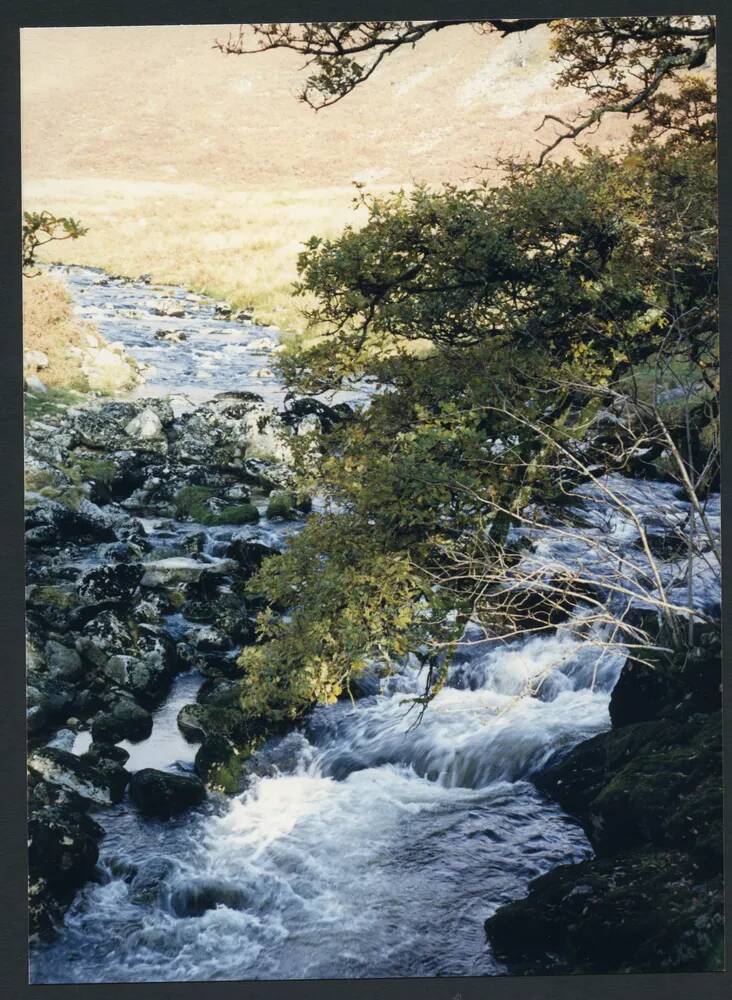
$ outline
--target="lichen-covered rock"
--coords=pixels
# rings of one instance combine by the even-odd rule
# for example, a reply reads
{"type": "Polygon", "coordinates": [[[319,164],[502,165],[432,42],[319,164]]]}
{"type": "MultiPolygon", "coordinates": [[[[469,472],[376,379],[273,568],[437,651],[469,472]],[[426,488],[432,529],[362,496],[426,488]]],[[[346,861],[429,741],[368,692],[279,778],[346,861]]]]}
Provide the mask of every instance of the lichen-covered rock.
{"type": "Polygon", "coordinates": [[[122,767],[100,769],[88,760],[83,759],[66,750],[52,747],[44,747],[31,754],[28,760],[28,768],[33,777],[64,789],[99,805],[107,805],[120,801],[127,783],[128,776],[122,767]]]}
{"type": "Polygon", "coordinates": [[[93,568],[83,573],[76,585],[81,600],[91,602],[130,603],[135,596],[144,574],[143,566],[126,562],[116,562],[93,568]]]}
{"type": "Polygon", "coordinates": [[[98,844],[104,834],[102,828],[84,813],[64,805],[50,805],[31,812],[28,825],[28,846],[30,901],[30,934],[49,933],[71,900],[76,890],[94,874],[99,854],[98,844]]]}
{"type": "Polygon", "coordinates": [[[83,658],[100,667],[105,666],[110,657],[117,655],[129,655],[134,648],[134,640],[128,624],[113,611],[107,610],[100,613],[87,622],[76,642],[76,648],[83,658]]]}
{"type": "Polygon", "coordinates": [[[47,671],[50,678],[66,681],[75,681],[80,679],[84,672],[81,658],[76,649],[54,640],[48,640],[44,648],[44,657],[47,671]]]}

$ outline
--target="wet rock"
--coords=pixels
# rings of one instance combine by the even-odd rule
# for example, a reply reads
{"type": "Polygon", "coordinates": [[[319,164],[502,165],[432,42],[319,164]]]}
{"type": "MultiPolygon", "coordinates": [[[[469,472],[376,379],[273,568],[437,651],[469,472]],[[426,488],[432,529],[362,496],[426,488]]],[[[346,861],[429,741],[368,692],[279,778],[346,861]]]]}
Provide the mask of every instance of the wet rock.
{"type": "Polygon", "coordinates": [[[225,559],[214,560],[210,562],[203,562],[183,557],[172,557],[163,559],[150,561],[144,564],[145,573],[142,582],[142,587],[166,587],[179,584],[199,581],[203,575],[218,575],[233,572],[237,567],[233,560],[225,559]]]}
{"type": "Polygon", "coordinates": [[[135,805],[143,815],[165,819],[199,805],[204,801],[206,793],[204,784],[195,776],[187,776],[159,771],[150,767],[134,773],[130,782],[130,797],[135,805]]]}
{"type": "Polygon", "coordinates": [[[149,859],[141,864],[134,876],[130,885],[130,900],[137,904],[151,904],[161,900],[166,883],[175,869],[170,859],[162,857],[149,859]]]}
{"type": "Polygon", "coordinates": [[[184,306],[175,299],[162,299],[157,306],[151,306],[151,311],[157,315],[164,316],[171,318],[184,318],[186,314],[184,306]]]}
{"type": "Polygon", "coordinates": [[[186,341],[188,338],[186,332],[175,330],[167,330],[161,329],[156,331],[154,335],[157,340],[173,343],[180,343],[186,341]]]}
{"type": "Polygon", "coordinates": [[[178,725],[186,738],[194,742],[214,736],[224,737],[232,742],[240,751],[255,744],[267,731],[267,724],[265,720],[244,715],[240,706],[240,680],[224,679],[214,676],[208,680],[201,690],[198,703],[186,705],[180,711],[178,717],[178,725]]]}
{"type": "Polygon", "coordinates": [[[111,763],[123,766],[127,763],[130,757],[129,752],[122,747],[103,743],[91,743],[89,747],[85,753],[81,755],[81,758],[88,761],[95,766],[99,766],[111,763]]]}
{"type": "Polygon", "coordinates": [[[250,900],[245,892],[237,886],[222,880],[201,878],[176,887],[171,893],[170,902],[171,909],[177,917],[198,917],[209,911],[222,906],[236,910],[245,908],[250,900]]]}
{"type": "Polygon", "coordinates": [[[629,657],[611,695],[609,710],[613,726],[619,727],[638,722],[662,718],[672,718],[682,721],[697,713],[711,713],[721,708],[721,644],[718,632],[706,630],[697,634],[695,643],[680,656],[673,658],[663,653],[650,651],[645,653],[642,660],[629,657]]]}
{"type": "Polygon", "coordinates": [[[497,956],[508,963],[510,971],[536,973],[696,972],[720,970],[723,962],[723,897],[721,879],[705,880],[684,852],[644,851],[618,858],[593,859],[577,865],[561,866],[531,882],[528,897],[501,907],[485,924],[486,933],[497,956]]]}
{"type": "Polygon", "coordinates": [[[682,724],[665,719],[628,725],[599,735],[552,761],[534,780],[538,788],[579,819],[598,854],[612,854],[647,844],[690,850],[698,853],[698,860],[711,867],[721,864],[722,837],[721,822],[721,719],[718,715],[700,716],[682,724]]]}
{"type": "Polygon", "coordinates": [[[191,742],[199,742],[207,737],[206,718],[206,712],[203,706],[196,704],[190,704],[182,707],[177,716],[177,723],[179,728],[187,740],[191,742]]]}
{"type": "Polygon", "coordinates": [[[116,743],[126,739],[137,742],[148,738],[152,731],[153,723],[152,714],[132,701],[120,700],[111,711],[101,713],[93,719],[91,730],[93,741],[97,743],[116,743]]]}
{"type": "Polygon", "coordinates": [[[213,735],[205,739],[195,756],[195,769],[197,773],[209,788],[229,794],[235,794],[240,788],[243,758],[247,755],[242,755],[236,747],[225,736],[213,735]]]}

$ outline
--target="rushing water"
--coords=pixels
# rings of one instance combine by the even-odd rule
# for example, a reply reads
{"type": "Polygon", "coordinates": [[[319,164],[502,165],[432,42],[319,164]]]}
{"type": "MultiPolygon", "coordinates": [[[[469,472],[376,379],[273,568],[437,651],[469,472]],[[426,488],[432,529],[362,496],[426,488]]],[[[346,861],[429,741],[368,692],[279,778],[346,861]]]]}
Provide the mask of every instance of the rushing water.
{"type": "MultiPolygon", "coordinates": [[[[56,940],[34,948],[31,977],[37,982],[277,979],[498,974],[504,971],[486,944],[482,923],[501,903],[524,894],[529,881],[557,864],[578,860],[592,853],[581,829],[533,788],[530,775],[559,747],[572,745],[609,726],[608,699],[624,659],[617,651],[600,657],[596,646],[565,627],[552,636],[521,638],[509,643],[485,642],[468,632],[451,667],[449,680],[416,728],[406,700],[424,683],[418,662],[406,662],[386,679],[374,678],[369,696],[314,711],[300,730],[268,744],[253,759],[245,791],[231,799],[211,799],[197,811],[167,822],[141,818],[126,802],[94,814],[107,833],[101,845],[100,880],[80,891],[56,940]],[[547,675],[538,697],[518,698],[528,681],[542,672],[547,675]]],[[[211,302],[195,302],[195,315],[163,322],[150,311],[170,290],[104,281],[98,272],[71,268],[66,278],[84,316],[93,319],[107,339],[121,341],[139,358],[156,366],[145,391],[177,392],[199,399],[225,389],[250,389],[281,402],[283,389],[271,377],[252,374],[263,366],[246,345],[272,333],[216,319],[211,302]],[[153,340],[160,325],[188,334],[179,345],[153,340]]],[[[193,698],[200,676],[181,675],[156,715],[151,739],[133,746],[129,767],[190,768],[193,753],[176,729],[177,708],[193,698]]],[[[620,519],[610,526],[592,522],[591,496],[587,504],[587,540],[600,536],[623,558],[635,528],[620,519]]],[[[591,562],[592,545],[556,540],[538,545],[534,559],[584,558],[591,562]]],[[[671,505],[680,503],[669,488],[645,483],[637,501],[651,512],[661,499],[671,505]]],[[[209,550],[216,553],[218,529],[209,529],[209,550]]]]}

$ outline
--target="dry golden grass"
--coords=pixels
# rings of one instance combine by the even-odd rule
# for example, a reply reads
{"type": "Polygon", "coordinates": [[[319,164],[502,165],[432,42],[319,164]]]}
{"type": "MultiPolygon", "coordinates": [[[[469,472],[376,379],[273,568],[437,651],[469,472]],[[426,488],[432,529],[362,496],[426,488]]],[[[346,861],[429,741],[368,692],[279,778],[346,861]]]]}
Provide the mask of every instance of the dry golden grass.
{"type": "Polygon", "coordinates": [[[85,347],[87,334],[99,336],[90,324],[81,322],[73,316],[70,298],[60,282],[47,275],[41,275],[36,277],[23,279],[23,305],[24,347],[26,351],[40,351],[48,356],[49,366],[40,372],[41,380],[51,388],[76,389],[82,391],[88,389],[88,383],[80,368],[78,359],[70,352],[69,347],[85,347]]]}
{"type": "MultiPolygon", "coordinates": [[[[130,276],[149,271],[156,280],[180,283],[230,300],[235,306],[254,305],[258,318],[291,332],[303,331],[302,302],[291,297],[298,251],[310,235],[333,236],[348,222],[359,222],[352,210],[353,180],[367,183],[371,191],[425,183],[471,183],[500,156],[538,151],[535,129],[545,111],[571,115],[581,99],[576,91],[552,89],[555,67],[549,61],[549,32],[541,26],[524,36],[481,36],[465,24],[390,56],[369,83],[319,115],[295,99],[304,77],[301,56],[284,51],[228,58],[211,48],[215,38],[226,38],[231,26],[197,26],[24,29],[22,33],[22,125],[24,201],[27,208],[78,217],[90,230],[79,242],[51,245],[45,258],[94,265],[130,276]]],[[[628,129],[625,121],[608,122],[589,142],[610,145],[628,129]]]]}
{"type": "Polygon", "coordinates": [[[299,333],[305,328],[302,312],[306,299],[293,299],[292,284],[296,278],[297,255],[310,235],[336,235],[347,223],[358,225],[364,218],[362,209],[354,210],[352,187],[274,193],[260,190],[245,193],[217,191],[197,186],[156,183],[46,182],[28,183],[25,193],[26,203],[80,218],[90,232],[78,241],[50,244],[41,256],[44,261],[56,260],[103,267],[111,272],[131,276],[149,272],[155,281],[177,283],[228,301],[238,308],[252,305],[259,321],[279,327],[285,333],[299,333]]]}

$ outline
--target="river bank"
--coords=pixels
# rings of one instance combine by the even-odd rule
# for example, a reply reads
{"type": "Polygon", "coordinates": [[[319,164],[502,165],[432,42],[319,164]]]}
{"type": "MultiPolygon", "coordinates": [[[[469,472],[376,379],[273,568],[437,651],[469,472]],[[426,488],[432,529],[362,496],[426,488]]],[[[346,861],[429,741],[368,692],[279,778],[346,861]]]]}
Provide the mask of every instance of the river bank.
{"type": "MultiPolygon", "coordinates": [[[[257,601],[244,588],[255,566],[301,524],[308,505],[291,495],[286,437],[349,415],[343,401],[289,401],[266,361],[277,346],[276,334],[186,291],[118,280],[83,268],[64,273],[82,315],[150,367],[148,382],[127,399],[61,410],[28,429],[28,605],[31,760],[31,912],[36,941],[30,969],[35,982],[455,975],[593,969],[555,935],[589,879],[602,895],[608,886],[587,867],[606,864],[596,831],[597,795],[624,769],[652,755],[661,784],[669,769],[659,750],[691,745],[713,787],[713,734],[698,717],[715,709],[714,695],[674,716],[671,693],[646,698],[646,718],[625,718],[625,732],[637,735],[612,758],[621,722],[612,707],[626,690],[626,704],[645,704],[620,654],[607,655],[598,669],[596,648],[568,627],[502,644],[464,637],[444,687],[417,729],[410,729],[404,701],[422,689],[422,665],[415,657],[393,665],[391,676],[366,675],[357,701],[318,709],[288,732],[272,732],[266,720],[244,718],[238,710],[238,651],[253,640],[257,601]],[[549,677],[538,697],[518,699],[528,677],[544,663],[549,677]],[[542,879],[564,878],[558,900],[541,896],[542,879]],[[514,912],[533,932],[499,934],[514,912]],[[535,942],[536,953],[511,950],[513,940],[535,942]],[[488,916],[490,948],[482,927],[488,916]]],[[[668,483],[635,484],[637,509],[650,524],[658,504],[680,504],[668,483]]],[[[619,552],[629,544],[629,524],[622,523],[608,537],[619,552]]],[[[628,883],[631,896],[651,884],[648,866],[628,883]]],[[[701,685],[708,694],[718,653],[711,652],[701,685]]],[[[700,773],[684,768],[684,791],[694,792],[700,773]]],[[[669,810],[678,792],[669,784],[669,810]]]]}

